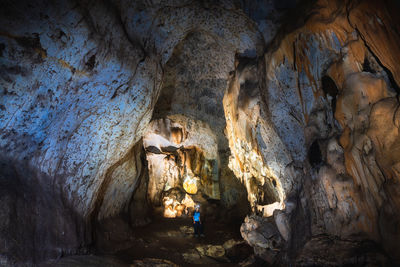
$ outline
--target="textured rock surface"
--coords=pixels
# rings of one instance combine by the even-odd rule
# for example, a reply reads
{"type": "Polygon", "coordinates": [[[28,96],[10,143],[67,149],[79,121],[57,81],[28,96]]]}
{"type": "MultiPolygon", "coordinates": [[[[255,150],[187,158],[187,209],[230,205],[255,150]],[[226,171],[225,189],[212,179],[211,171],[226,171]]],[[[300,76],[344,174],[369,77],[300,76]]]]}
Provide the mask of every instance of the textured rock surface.
{"type": "Polygon", "coordinates": [[[189,194],[196,194],[199,189],[211,198],[220,199],[218,164],[219,160],[216,137],[208,125],[200,121],[194,121],[182,116],[175,115],[162,120],[153,121],[148,127],[144,137],[144,146],[149,164],[149,186],[148,191],[150,201],[155,205],[161,204],[161,192],[177,188],[189,194]]]}
{"type": "MultiPolygon", "coordinates": [[[[279,189],[274,200],[283,202],[262,215],[273,216],[274,222],[269,222],[271,230],[277,228],[287,243],[277,242],[275,248],[279,249],[283,246],[296,250],[308,239],[322,234],[336,238],[339,242],[350,242],[345,246],[358,247],[362,251],[362,239],[380,243],[394,258],[399,248],[396,228],[399,221],[397,201],[397,159],[390,155],[397,155],[398,129],[396,67],[390,63],[394,56],[391,47],[399,35],[390,28],[382,33],[378,28],[395,22],[384,5],[348,3],[337,3],[330,1],[320,1],[308,11],[311,16],[300,25],[298,21],[295,30],[286,35],[277,37],[262,62],[240,60],[224,102],[231,152],[231,166],[237,177],[242,177],[249,194],[249,200],[255,209],[259,207],[260,186],[279,189]],[[261,166],[257,169],[253,159],[263,158],[261,166]]],[[[385,256],[376,262],[369,262],[373,258],[355,259],[357,253],[343,254],[342,259],[324,259],[325,255],[319,253],[320,247],[311,242],[306,250],[314,250],[313,256],[298,254],[297,258],[308,257],[307,263],[300,260],[299,264],[318,264],[338,265],[350,263],[379,265],[385,256]]],[[[268,240],[258,241],[259,227],[253,223],[245,222],[242,234],[259,255],[272,254],[274,249],[266,246],[268,240]]],[[[337,254],[338,246],[327,247],[330,254],[337,254]]],[[[264,258],[271,263],[278,259],[279,255],[264,258]]],[[[265,226],[269,223],[258,223],[265,226]]]]}
{"type": "Polygon", "coordinates": [[[140,139],[144,127],[151,116],[152,100],[157,94],[160,73],[157,69],[157,61],[150,56],[145,56],[139,46],[130,41],[117,17],[104,3],[92,6],[78,5],[71,1],[63,1],[57,4],[39,0],[36,4],[26,1],[10,2],[2,2],[1,15],[1,113],[0,117],[1,133],[0,142],[2,161],[8,167],[1,170],[2,181],[8,188],[1,201],[1,206],[8,220],[2,220],[1,231],[6,233],[17,227],[16,234],[6,238],[2,244],[2,254],[16,256],[15,260],[32,260],[76,251],[90,241],[90,218],[118,214],[129,199],[141,167],[136,165],[137,150],[134,146],[140,139]],[[20,222],[16,221],[11,203],[21,203],[17,210],[29,218],[20,222]],[[32,248],[27,244],[26,235],[32,235],[32,248]],[[46,228],[53,229],[45,234],[39,233],[46,228]],[[118,193],[118,198],[109,196],[118,193]]]}
{"type": "Polygon", "coordinates": [[[146,267],[178,267],[178,265],[177,265],[172,262],[167,260],[150,258],[146,258],[146,259],[134,261],[133,266],[136,266],[141,267],[139,266],[146,267]]]}
{"type": "Polygon", "coordinates": [[[49,261],[45,263],[44,262],[41,266],[47,267],[58,266],[66,266],[64,267],[71,266],[78,266],[76,267],[83,266],[81,267],[88,266],[106,266],[121,267],[125,267],[130,266],[129,264],[125,264],[117,259],[112,257],[105,257],[90,255],[87,255],[83,256],[72,256],[66,257],[58,261],[49,261]]]}
{"type": "MultiPolygon", "coordinates": [[[[193,23],[198,21],[199,25],[190,32],[176,45],[170,58],[167,62],[164,70],[163,87],[154,112],[154,118],[163,118],[167,115],[183,114],[193,120],[199,120],[206,124],[204,127],[209,128],[216,137],[216,143],[207,145],[207,149],[216,149],[214,168],[214,179],[220,181],[220,193],[214,194],[213,198],[221,199],[222,204],[230,208],[245,209],[241,203],[245,202],[245,197],[242,193],[243,189],[227,166],[229,154],[228,142],[224,133],[225,121],[222,100],[226,89],[228,85],[229,73],[234,70],[235,54],[240,54],[250,56],[256,56],[262,53],[263,40],[254,23],[247,16],[230,6],[214,5],[210,3],[208,4],[203,3],[209,11],[201,15],[197,14],[192,16],[193,23]],[[224,27],[220,28],[219,20],[224,21],[224,27]],[[239,23],[243,27],[235,27],[239,23]]],[[[198,10],[199,6],[195,4],[180,22],[186,28],[186,16],[198,10]]],[[[178,8],[176,12],[184,12],[186,7],[178,8]]],[[[201,131],[198,127],[194,126],[192,131],[201,131]]]]}
{"type": "MultiPolygon", "coordinates": [[[[5,165],[1,172],[4,192],[2,199],[2,220],[1,229],[4,233],[1,254],[13,261],[36,261],[62,254],[74,253],[91,242],[93,220],[102,220],[128,210],[128,204],[141,176],[142,166],[140,160],[141,146],[139,141],[148,122],[160,90],[162,67],[169,59],[175,47],[195,29],[211,40],[210,35],[218,38],[214,45],[221,44],[230,47],[226,61],[231,63],[235,52],[253,55],[263,47],[256,44],[260,40],[255,25],[243,13],[219,7],[210,9],[208,4],[194,3],[170,3],[156,4],[122,1],[83,2],[78,4],[67,0],[58,3],[42,1],[33,4],[28,1],[2,2],[1,25],[1,112],[0,116],[2,161],[5,165]],[[25,222],[16,220],[14,209],[30,218],[25,222]],[[47,225],[55,231],[43,237],[40,225],[47,225]],[[30,246],[24,242],[26,234],[39,237],[30,246]],[[19,225],[15,232],[10,230],[14,225],[19,225]],[[238,22],[245,27],[236,27],[238,22]]],[[[225,68],[221,73],[226,77],[229,71],[225,68]]],[[[222,99],[224,87],[218,93],[222,99]]]]}
{"type": "Polygon", "coordinates": [[[49,261],[41,266],[47,267],[56,266],[62,267],[74,266],[80,267],[78,266],[94,266],[92,267],[101,266],[124,267],[175,267],[179,266],[172,262],[167,260],[152,258],[146,258],[142,260],[136,260],[131,264],[127,264],[118,260],[118,259],[110,257],[98,256],[89,255],[85,256],[70,256],[58,261],[49,261]]]}
{"type": "MultiPolygon", "coordinates": [[[[164,203],[170,216],[176,216],[193,203],[186,196],[192,194],[194,201],[218,200],[225,207],[243,214],[249,203],[253,214],[246,218],[241,230],[243,238],[254,247],[255,253],[271,264],[326,265],[360,264],[384,265],[399,258],[400,160],[399,113],[400,55],[397,50],[400,43],[398,5],[395,1],[266,1],[126,1],[28,1],[2,1],[0,8],[0,258],[1,264],[32,263],[69,254],[86,253],[93,243],[106,245],[108,232],[129,239],[130,227],[148,223],[148,202],[155,207],[164,203]]],[[[210,213],[215,213],[215,207],[210,205],[210,213]]]]}

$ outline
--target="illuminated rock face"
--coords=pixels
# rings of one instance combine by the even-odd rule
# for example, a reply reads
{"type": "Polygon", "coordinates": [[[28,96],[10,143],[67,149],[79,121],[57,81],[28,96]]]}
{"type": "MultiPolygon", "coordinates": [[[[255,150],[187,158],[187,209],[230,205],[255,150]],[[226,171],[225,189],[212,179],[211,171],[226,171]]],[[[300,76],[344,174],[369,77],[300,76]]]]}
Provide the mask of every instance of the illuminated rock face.
{"type": "Polygon", "coordinates": [[[148,196],[151,203],[156,206],[160,205],[164,196],[170,190],[177,189],[192,195],[197,194],[199,190],[208,197],[214,199],[220,199],[218,166],[219,158],[218,154],[216,137],[207,124],[200,121],[193,121],[184,116],[172,115],[167,117],[169,118],[152,121],[149,125],[144,136],[144,145],[149,167],[149,175],[148,196]]]}
{"type": "MultiPolygon", "coordinates": [[[[258,77],[258,67],[255,62],[244,61],[244,63],[239,63],[236,73],[224,98],[224,104],[227,123],[227,133],[232,154],[230,158],[229,167],[233,170],[235,174],[246,186],[248,194],[248,200],[252,206],[253,210],[262,209],[268,213],[268,205],[278,203],[280,208],[285,207],[283,202],[286,198],[282,183],[283,179],[279,179],[279,174],[284,175],[284,169],[290,162],[290,156],[272,125],[267,123],[261,116],[262,106],[258,77]],[[260,150],[259,141],[263,141],[264,149],[268,147],[268,151],[271,156],[266,163],[263,158],[260,150]],[[261,138],[268,137],[267,144],[261,138]]],[[[287,187],[287,192],[291,189],[287,187]]]]}
{"type": "Polygon", "coordinates": [[[255,253],[271,263],[306,265],[335,265],[352,264],[365,254],[365,262],[382,266],[387,258],[378,252],[382,248],[392,259],[399,256],[400,192],[400,114],[398,97],[400,80],[399,25],[398,6],[390,1],[317,1],[314,5],[302,4],[285,15],[285,8],[293,8],[297,1],[111,1],[91,2],[59,1],[19,1],[0,6],[0,263],[35,262],[64,255],[85,252],[84,248],[93,242],[94,225],[128,212],[133,226],[146,223],[147,201],[152,206],[164,205],[166,217],[176,217],[193,207],[195,201],[206,201],[200,195],[220,201],[224,207],[235,209],[251,206],[253,214],[245,219],[241,231],[244,239],[255,248],[255,253]]]}
{"type": "MultiPolygon", "coordinates": [[[[274,244],[260,241],[255,237],[267,235],[275,226],[287,242],[275,242],[275,249],[290,248],[301,252],[297,264],[343,264],[352,262],[356,254],[355,247],[361,246],[359,241],[365,239],[381,243],[386,251],[398,251],[399,235],[395,228],[399,226],[398,185],[398,104],[396,97],[398,93],[397,67],[391,62],[400,55],[392,50],[399,37],[393,28],[385,30],[383,25],[393,25],[395,17],[390,17],[390,12],[372,2],[345,6],[331,1],[319,1],[320,6],[311,8],[308,12],[315,12],[303,25],[294,31],[276,38],[271,50],[259,61],[238,59],[237,67],[224,100],[228,136],[231,150],[230,166],[246,185],[249,200],[255,210],[260,210],[260,187],[265,186],[278,192],[275,205],[268,205],[261,215],[275,219],[264,223],[254,223],[254,218],[246,221],[242,230],[243,237],[255,247],[257,253],[269,262],[274,260],[274,244]],[[339,259],[326,257],[320,251],[320,246],[337,256],[341,246],[352,252],[339,259]],[[319,235],[334,236],[345,243],[330,248],[319,235]],[[262,229],[270,223],[270,230],[262,229]],[[315,259],[308,258],[311,252],[315,259]],[[298,249],[306,244],[304,250],[298,249]]],[[[366,260],[371,260],[376,256],[379,260],[373,264],[384,264],[380,253],[366,260]]]]}
{"type": "MultiPolygon", "coordinates": [[[[195,30],[186,35],[184,39],[175,47],[171,56],[164,67],[163,87],[155,107],[153,118],[160,119],[173,115],[182,114],[190,121],[201,121],[204,125],[197,125],[190,130],[192,135],[196,132],[202,132],[201,128],[208,128],[210,132],[203,132],[204,136],[215,136],[215,142],[203,144],[202,151],[213,149],[213,160],[204,162],[209,166],[203,166],[213,172],[214,184],[218,183],[219,193],[211,198],[220,199],[226,209],[239,211],[244,214],[248,211],[247,197],[243,186],[228,167],[228,159],[230,154],[228,140],[224,132],[225,126],[224,110],[222,101],[229,82],[230,72],[234,69],[235,57],[239,44],[246,40],[251,41],[246,51],[238,52],[250,56],[254,56],[262,52],[259,48],[262,43],[261,37],[250,20],[245,19],[243,23],[247,30],[244,36],[237,28],[233,29],[228,26],[225,30],[234,36],[228,41],[223,41],[224,36],[214,32],[195,30]]],[[[190,175],[189,180],[193,182],[195,177],[202,179],[202,177],[190,175]]],[[[202,144],[203,140],[199,139],[196,144],[202,144]]],[[[213,12],[218,12],[216,8],[213,12]]]]}

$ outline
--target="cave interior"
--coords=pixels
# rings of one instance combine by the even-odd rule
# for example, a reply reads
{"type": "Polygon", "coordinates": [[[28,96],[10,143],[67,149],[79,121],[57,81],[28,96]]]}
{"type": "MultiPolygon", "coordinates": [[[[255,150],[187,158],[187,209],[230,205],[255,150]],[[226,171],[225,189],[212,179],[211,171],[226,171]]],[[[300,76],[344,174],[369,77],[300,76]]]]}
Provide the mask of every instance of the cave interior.
{"type": "Polygon", "coordinates": [[[100,0],[37,0],[3,0],[0,7],[0,266],[190,266],[195,265],[228,266],[400,266],[400,22],[398,1],[348,0],[216,0],[100,0]],[[200,206],[204,236],[195,235],[192,216],[196,205],[200,206]]]}

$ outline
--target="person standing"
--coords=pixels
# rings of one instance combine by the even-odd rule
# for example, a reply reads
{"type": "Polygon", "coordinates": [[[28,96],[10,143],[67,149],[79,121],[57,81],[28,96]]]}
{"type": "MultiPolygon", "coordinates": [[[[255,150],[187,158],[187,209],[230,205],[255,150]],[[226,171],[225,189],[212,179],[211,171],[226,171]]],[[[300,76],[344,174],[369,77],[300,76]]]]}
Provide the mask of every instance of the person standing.
{"type": "Polygon", "coordinates": [[[203,225],[201,220],[200,205],[198,204],[195,206],[195,210],[193,214],[193,224],[195,237],[199,237],[199,235],[203,237],[204,236],[203,231],[203,225]]]}

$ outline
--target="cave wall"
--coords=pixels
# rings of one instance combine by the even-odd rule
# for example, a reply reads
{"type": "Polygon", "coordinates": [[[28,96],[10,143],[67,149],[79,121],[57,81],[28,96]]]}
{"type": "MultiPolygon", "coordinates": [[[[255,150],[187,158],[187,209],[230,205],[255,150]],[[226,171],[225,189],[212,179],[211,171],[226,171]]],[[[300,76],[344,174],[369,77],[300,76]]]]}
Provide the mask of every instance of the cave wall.
{"type": "MultiPolygon", "coordinates": [[[[12,217],[16,214],[24,214],[17,222],[20,238],[8,238],[1,244],[1,254],[11,261],[35,261],[64,254],[73,253],[91,243],[91,218],[109,216],[119,213],[131,196],[132,189],[141,170],[132,154],[140,152],[134,145],[139,141],[146,123],[150,120],[159,82],[160,73],[157,60],[151,56],[145,56],[139,45],[132,43],[123,28],[113,6],[103,2],[95,5],[88,3],[39,1],[34,3],[29,1],[3,1],[1,11],[1,107],[1,146],[2,162],[16,174],[10,175],[5,167],[1,169],[3,181],[8,187],[7,191],[19,193],[3,196],[1,210],[12,217]],[[37,236],[32,247],[28,246],[31,236],[37,236]],[[43,224],[51,230],[44,235],[43,224]],[[19,203],[16,212],[10,203],[19,203]],[[109,197],[117,192],[119,197],[109,197]],[[86,237],[82,228],[88,232],[86,237]],[[128,185],[121,189],[123,183],[128,185]]],[[[14,227],[15,219],[2,221],[2,233],[14,227]]]]}
{"type": "MultiPolygon", "coordinates": [[[[13,234],[5,235],[1,248],[2,262],[39,262],[43,259],[82,252],[94,242],[96,222],[135,209],[129,204],[130,200],[143,202],[146,197],[132,198],[144,169],[139,159],[142,152],[140,140],[149,121],[161,89],[163,69],[178,44],[197,30],[219,40],[213,45],[222,44],[230,47],[227,62],[233,62],[232,57],[236,52],[255,56],[261,48],[255,24],[229,3],[217,7],[212,3],[172,1],[157,3],[134,1],[36,1],[21,1],[2,1],[1,6],[0,52],[1,66],[1,110],[0,117],[2,162],[8,167],[1,170],[6,193],[2,200],[1,211],[5,218],[17,214],[12,203],[24,202],[17,211],[30,217],[31,221],[3,220],[1,231],[6,233],[16,222],[23,231],[18,239],[13,234]],[[29,199],[18,193],[25,187],[28,193],[44,206],[35,212],[29,205],[29,199]],[[49,238],[38,238],[32,246],[25,244],[32,235],[41,236],[43,225],[48,225],[52,230],[49,238]],[[51,214],[62,213],[58,219],[51,214]],[[236,28],[237,23],[245,26],[236,28]],[[37,188],[29,185],[37,183],[37,188]],[[67,240],[64,235],[72,237],[67,240]]],[[[223,89],[217,93],[222,97],[223,89]]]]}
{"type": "Polygon", "coordinates": [[[396,80],[396,67],[390,63],[396,56],[393,47],[398,37],[396,26],[385,29],[385,25],[396,25],[388,6],[371,2],[344,2],[318,1],[317,5],[302,8],[311,15],[304,21],[293,20],[287,29],[294,29],[289,33],[278,35],[260,61],[238,59],[238,66],[224,101],[231,152],[230,164],[238,177],[242,177],[249,193],[249,201],[254,202],[253,209],[262,211],[265,217],[272,216],[273,220],[266,221],[259,216],[248,217],[242,227],[242,236],[254,246],[258,254],[271,263],[282,260],[275,249],[297,250],[292,256],[299,265],[318,264],[353,264],[357,262],[357,253],[368,255],[364,261],[373,264],[386,264],[384,253],[393,259],[399,249],[398,240],[397,183],[398,101],[398,86],[396,80]],[[283,201],[280,205],[262,207],[256,193],[269,180],[282,191],[283,201]],[[263,159],[260,168],[255,168],[259,158],[263,159]],[[369,248],[362,245],[367,240],[371,241],[369,248]],[[255,177],[258,182],[256,187],[252,185],[255,177]]]}

